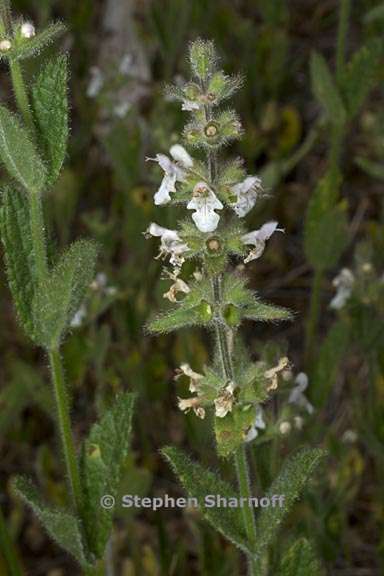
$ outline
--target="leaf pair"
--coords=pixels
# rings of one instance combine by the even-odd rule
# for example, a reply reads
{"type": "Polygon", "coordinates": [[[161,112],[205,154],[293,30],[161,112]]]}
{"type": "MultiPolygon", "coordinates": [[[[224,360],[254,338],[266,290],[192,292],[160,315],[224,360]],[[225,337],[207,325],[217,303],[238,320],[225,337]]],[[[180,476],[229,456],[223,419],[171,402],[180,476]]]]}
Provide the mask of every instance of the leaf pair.
{"type": "Polygon", "coordinates": [[[102,558],[112,525],[112,510],[104,510],[100,503],[101,496],[108,494],[116,496],[117,488],[121,478],[122,467],[128,455],[131,435],[131,427],[134,398],[133,394],[125,393],[116,399],[114,404],[104,415],[99,423],[93,426],[83,448],[82,470],[84,501],[83,519],[79,519],[71,510],[51,507],[43,503],[36,489],[29,480],[21,477],[16,478],[13,484],[16,493],[30,506],[42,523],[50,536],[76,559],[84,569],[90,567],[96,559],[102,558]]]}
{"type": "Polygon", "coordinates": [[[288,460],[277,478],[272,484],[265,497],[270,498],[274,495],[284,495],[284,506],[273,506],[262,508],[256,519],[256,533],[257,541],[254,549],[249,542],[245,534],[242,521],[241,508],[221,507],[205,507],[207,495],[220,495],[224,497],[238,499],[238,495],[233,488],[213,473],[196,463],[191,462],[183,452],[175,448],[168,447],[162,451],[190,496],[197,499],[203,515],[212,526],[249,556],[260,558],[277,535],[278,530],[294,503],[301,493],[306,483],[326,453],[320,449],[303,449],[288,460]]]}

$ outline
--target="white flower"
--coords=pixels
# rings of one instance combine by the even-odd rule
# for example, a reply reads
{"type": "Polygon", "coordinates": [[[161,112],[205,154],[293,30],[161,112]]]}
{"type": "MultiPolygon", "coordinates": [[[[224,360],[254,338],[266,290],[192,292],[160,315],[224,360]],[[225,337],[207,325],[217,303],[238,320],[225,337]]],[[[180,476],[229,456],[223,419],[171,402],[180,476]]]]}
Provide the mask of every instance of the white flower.
{"type": "Polygon", "coordinates": [[[85,319],[87,312],[85,305],[83,304],[77,311],[73,317],[70,323],[70,327],[74,328],[76,327],[80,327],[82,324],[84,319],[85,319]]]}
{"type": "Polygon", "coordinates": [[[114,115],[119,118],[124,118],[132,106],[133,105],[129,102],[127,101],[123,101],[118,103],[114,106],[113,111],[114,115]]]}
{"type": "Polygon", "coordinates": [[[95,98],[100,92],[104,84],[104,77],[100,69],[96,66],[92,66],[90,69],[90,81],[89,81],[86,93],[89,98],[95,98]]]}
{"type": "Polygon", "coordinates": [[[292,427],[291,423],[288,421],[282,421],[279,426],[279,430],[282,435],[287,435],[291,431],[292,427]]]}
{"type": "Polygon", "coordinates": [[[354,430],[348,429],[343,433],[342,438],[342,442],[348,444],[348,443],[352,444],[356,442],[358,438],[358,435],[356,431],[354,430]]]}
{"type": "Polygon", "coordinates": [[[256,202],[258,194],[261,189],[261,179],[256,176],[248,176],[242,182],[232,186],[231,190],[237,197],[237,201],[231,205],[231,206],[240,218],[244,217],[254,206],[256,202]]]}
{"type": "Polygon", "coordinates": [[[187,294],[191,291],[187,283],[180,278],[176,278],[174,282],[171,286],[168,291],[163,294],[163,297],[167,299],[171,302],[173,303],[177,303],[178,302],[177,298],[177,294],[180,292],[187,294]]]}
{"type": "Polygon", "coordinates": [[[337,292],[330,303],[330,308],[335,309],[339,309],[343,308],[350,297],[352,293],[353,286],[355,281],[355,278],[352,272],[347,268],[343,268],[333,281],[333,285],[337,288],[337,292]]]}
{"type": "Polygon", "coordinates": [[[286,370],[289,366],[289,359],[286,357],[282,357],[279,361],[278,365],[267,370],[264,374],[264,376],[266,379],[271,381],[267,388],[267,391],[276,390],[278,386],[278,375],[286,370]]]}
{"type": "Polygon", "coordinates": [[[216,417],[223,418],[227,415],[227,413],[232,411],[233,404],[235,399],[233,393],[235,386],[233,382],[229,382],[229,383],[214,401],[215,409],[215,413],[216,417]]]}
{"type": "Polygon", "coordinates": [[[257,407],[256,415],[254,423],[250,428],[247,433],[244,439],[246,443],[247,442],[250,442],[255,439],[258,435],[258,429],[263,430],[267,427],[266,426],[263,416],[263,411],[261,407],[257,407]]]}
{"type": "Polygon", "coordinates": [[[162,227],[155,223],[151,223],[145,234],[161,238],[159,257],[165,257],[170,255],[170,263],[174,266],[180,266],[184,263],[183,253],[187,251],[188,247],[186,243],[182,241],[177,232],[177,231],[162,227]]]}
{"type": "Polygon", "coordinates": [[[174,379],[177,380],[182,376],[186,376],[190,379],[189,390],[192,394],[198,391],[199,383],[204,377],[203,375],[192,370],[192,369],[188,363],[183,363],[180,367],[176,372],[174,379]]]}
{"type": "Polygon", "coordinates": [[[186,208],[196,211],[191,215],[198,229],[202,232],[211,232],[216,229],[220,218],[218,214],[216,214],[215,209],[222,209],[223,205],[213,192],[205,182],[198,182],[194,188],[193,192],[193,196],[186,208]]]}
{"type": "Polygon", "coordinates": [[[302,372],[297,375],[295,382],[296,386],[291,390],[288,400],[288,403],[295,404],[300,407],[306,410],[309,414],[313,414],[314,408],[308,400],[304,394],[304,392],[308,386],[308,376],[302,372]]]}
{"type": "Polygon", "coordinates": [[[179,145],[171,146],[170,152],[175,162],[171,161],[169,157],[164,154],[157,154],[155,158],[147,158],[147,160],[152,160],[158,163],[165,173],[160,186],[154,197],[154,201],[156,205],[164,205],[171,201],[170,192],[176,192],[176,182],[180,182],[184,181],[187,169],[191,168],[193,164],[193,160],[183,147],[179,145]]]}
{"type": "Polygon", "coordinates": [[[130,75],[132,72],[134,67],[133,66],[133,58],[132,54],[128,53],[126,53],[122,58],[119,65],[119,72],[123,75],[130,75]]]}
{"type": "Polygon", "coordinates": [[[295,416],[294,419],[294,423],[297,430],[302,430],[304,422],[303,418],[300,416],[295,416]]]}
{"type": "Polygon", "coordinates": [[[9,40],[5,39],[4,39],[0,41],[0,51],[2,52],[6,52],[10,50],[12,46],[11,42],[9,40]]]}
{"type": "Polygon", "coordinates": [[[30,22],[26,22],[21,25],[20,32],[22,37],[25,38],[29,38],[27,39],[34,37],[36,33],[34,25],[30,22]]]}
{"type": "Polygon", "coordinates": [[[284,229],[278,228],[278,223],[275,221],[271,221],[266,223],[259,229],[246,234],[241,237],[243,244],[248,245],[252,245],[255,247],[250,251],[249,255],[245,258],[244,263],[247,263],[255,259],[259,258],[262,254],[265,248],[266,239],[267,240],[271,237],[273,233],[277,231],[284,232],[284,229]]]}

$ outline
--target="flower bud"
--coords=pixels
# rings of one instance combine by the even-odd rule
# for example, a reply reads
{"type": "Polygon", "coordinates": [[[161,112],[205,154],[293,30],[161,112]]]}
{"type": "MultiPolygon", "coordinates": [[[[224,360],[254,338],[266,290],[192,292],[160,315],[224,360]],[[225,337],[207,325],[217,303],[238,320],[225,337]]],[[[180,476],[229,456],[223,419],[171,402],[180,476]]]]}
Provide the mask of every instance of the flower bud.
{"type": "Polygon", "coordinates": [[[222,245],[220,239],[215,236],[210,238],[206,241],[206,245],[208,252],[212,255],[217,255],[221,253],[222,249],[222,245]]]}
{"type": "Polygon", "coordinates": [[[36,33],[34,25],[30,22],[26,22],[21,25],[20,32],[22,37],[28,39],[34,37],[36,33]]]}
{"type": "Polygon", "coordinates": [[[230,304],[224,308],[223,316],[228,326],[232,327],[236,327],[240,324],[241,320],[241,316],[240,309],[232,304],[230,304]]]}
{"type": "Polygon", "coordinates": [[[6,39],[4,39],[0,41],[0,51],[2,52],[6,52],[10,50],[12,46],[10,41],[6,39]]]}
{"type": "Polygon", "coordinates": [[[212,139],[210,138],[214,138],[218,135],[219,129],[218,124],[212,121],[207,123],[204,129],[204,132],[207,138],[212,139]]]}
{"type": "Polygon", "coordinates": [[[213,315],[213,312],[212,307],[208,302],[204,301],[202,301],[199,307],[199,314],[202,322],[208,322],[212,319],[213,315]]]}

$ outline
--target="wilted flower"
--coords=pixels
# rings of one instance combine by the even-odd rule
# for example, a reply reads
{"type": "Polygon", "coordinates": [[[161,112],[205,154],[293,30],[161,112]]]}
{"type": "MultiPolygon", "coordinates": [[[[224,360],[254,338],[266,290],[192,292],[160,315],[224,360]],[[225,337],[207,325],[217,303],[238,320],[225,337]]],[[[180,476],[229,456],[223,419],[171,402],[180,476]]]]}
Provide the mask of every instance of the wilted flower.
{"type": "Polygon", "coordinates": [[[176,277],[175,276],[174,282],[171,286],[168,291],[163,294],[163,297],[169,300],[170,302],[175,303],[177,302],[177,294],[180,292],[187,294],[191,291],[187,283],[180,278],[176,277]]]}
{"type": "Polygon", "coordinates": [[[278,228],[278,223],[275,221],[271,221],[266,223],[259,229],[246,234],[241,237],[243,244],[248,245],[254,245],[254,248],[250,251],[249,255],[245,258],[244,263],[247,263],[255,259],[259,258],[262,254],[265,248],[265,243],[272,235],[276,231],[284,232],[284,229],[278,228]]]}
{"type": "Polygon", "coordinates": [[[169,159],[169,157],[164,154],[157,154],[155,158],[146,158],[158,163],[165,173],[160,186],[154,197],[154,203],[157,205],[164,205],[171,201],[170,192],[176,192],[176,182],[180,182],[184,181],[187,169],[191,168],[193,164],[193,160],[184,148],[179,145],[171,146],[170,153],[175,162],[169,159]]]}
{"type": "Polygon", "coordinates": [[[26,22],[21,25],[20,32],[22,37],[28,39],[34,37],[36,33],[34,25],[30,22],[26,22]]]}
{"type": "Polygon", "coordinates": [[[267,386],[267,391],[277,390],[278,384],[278,378],[279,374],[285,371],[289,366],[289,359],[286,357],[282,357],[279,361],[278,365],[267,370],[264,374],[264,376],[266,379],[271,381],[268,387],[267,386]]]}
{"type": "Polygon", "coordinates": [[[177,231],[172,230],[162,227],[155,223],[151,223],[145,234],[161,238],[159,257],[165,257],[170,255],[170,263],[174,266],[180,266],[184,263],[183,253],[187,251],[188,247],[186,243],[182,241],[177,232],[177,231]]]}
{"type": "Polygon", "coordinates": [[[337,309],[343,308],[350,297],[352,293],[353,286],[355,281],[355,278],[352,272],[347,268],[343,268],[339,274],[335,277],[333,281],[333,285],[337,288],[337,292],[330,303],[330,308],[337,309]]]}
{"type": "Polygon", "coordinates": [[[289,403],[299,406],[304,409],[310,414],[314,413],[314,408],[306,397],[303,392],[307,389],[308,385],[308,377],[303,371],[297,375],[295,382],[296,386],[295,386],[290,393],[288,400],[289,403]]]}
{"type": "Polygon", "coordinates": [[[263,416],[263,412],[262,407],[258,406],[256,411],[256,415],[254,423],[250,428],[247,433],[244,439],[246,443],[247,442],[250,442],[255,439],[258,435],[258,429],[263,430],[267,427],[266,426],[263,416]]]}
{"type": "Polygon", "coordinates": [[[205,415],[205,410],[200,404],[201,400],[197,397],[191,397],[193,398],[184,399],[178,398],[178,406],[181,411],[188,413],[192,409],[199,418],[204,419],[205,415]]]}
{"type": "Polygon", "coordinates": [[[183,363],[180,368],[176,370],[176,374],[174,379],[177,380],[183,375],[190,378],[189,390],[193,393],[198,391],[199,382],[204,378],[204,376],[192,370],[192,369],[188,363],[183,363]]]}
{"type": "Polygon", "coordinates": [[[233,404],[235,399],[233,393],[235,386],[233,382],[229,382],[229,383],[214,401],[215,409],[215,413],[216,417],[222,418],[226,416],[228,412],[232,411],[233,404]]]}
{"type": "Polygon", "coordinates": [[[193,196],[187,206],[188,209],[195,210],[192,217],[198,229],[202,232],[211,232],[216,229],[220,218],[218,214],[216,214],[215,209],[222,209],[223,205],[211,189],[205,182],[198,182],[194,188],[193,192],[193,196]]]}
{"type": "Polygon", "coordinates": [[[231,190],[237,197],[237,201],[231,205],[231,206],[240,218],[244,217],[254,206],[256,202],[258,194],[261,189],[261,179],[256,176],[248,176],[242,182],[232,186],[231,190]]]}

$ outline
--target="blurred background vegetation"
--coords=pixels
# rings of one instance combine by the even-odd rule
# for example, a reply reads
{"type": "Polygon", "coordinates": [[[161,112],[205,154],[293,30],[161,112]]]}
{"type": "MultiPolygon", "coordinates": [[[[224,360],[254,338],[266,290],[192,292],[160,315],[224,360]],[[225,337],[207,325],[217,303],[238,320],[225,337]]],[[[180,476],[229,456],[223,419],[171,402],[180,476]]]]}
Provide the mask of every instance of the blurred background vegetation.
{"type": "MultiPolygon", "coordinates": [[[[185,58],[187,43],[198,36],[215,40],[227,71],[244,74],[245,83],[235,102],[244,124],[245,137],[235,148],[245,159],[249,173],[263,174],[267,197],[249,217],[250,229],[274,217],[287,232],[272,239],[263,259],[249,266],[250,283],[263,297],[296,311],[296,321],[286,326],[248,326],[247,336],[254,354],[277,359],[283,351],[292,359],[295,373],[305,371],[309,378],[308,396],[316,411],[306,416],[302,429],[255,447],[251,455],[260,493],[279,469],[280,455],[304,443],[321,444],[330,450],[327,463],[291,517],[282,535],[287,541],[301,534],[312,540],[329,574],[337,576],[378,576],[384,573],[384,332],[383,326],[384,256],[383,196],[384,172],[384,4],[375,0],[352,2],[348,30],[340,29],[340,13],[348,2],[297,0],[80,0],[14,0],[14,10],[41,26],[53,19],[61,19],[69,26],[62,45],[71,54],[71,149],[63,175],[47,199],[46,207],[52,227],[51,240],[59,247],[80,235],[93,236],[101,245],[98,274],[90,289],[86,307],[75,316],[72,335],[64,349],[67,376],[73,390],[73,417],[78,437],[83,436],[95,417],[120,389],[136,390],[139,394],[134,424],[134,443],[121,492],[142,495],[181,494],[181,489],[157,450],[165,444],[183,445],[207,464],[217,467],[211,425],[178,412],[176,396],[186,391],[173,381],[174,369],[185,360],[199,371],[209,354],[206,336],[198,331],[151,339],[142,329],[152,312],[161,308],[165,288],[154,242],[144,240],[142,233],[153,219],[172,229],[176,211],[155,209],[152,200],[161,173],[144,158],[166,150],[178,140],[185,118],[175,104],[166,100],[162,90],[165,82],[176,82],[188,72],[185,58]]],[[[32,514],[10,493],[9,482],[17,472],[35,476],[51,500],[61,503],[65,489],[51,415],[52,409],[45,356],[30,347],[16,323],[3,269],[0,278],[0,440],[1,508],[26,570],[31,576],[78,574],[76,567],[64,553],[49,540],[32,514]]],[[[239,553],[202,521],[196,511],[119,511],[113,546],[117,574],[150,576],[190,574],[230,576],[245,571],[239,553]]],[[[1,102],[11,100],[10,86],[3,68],[0,89],[1,102]]],[[[231,464],[222,462],[227,476],[232,477],[231,464]]],[[[33,77],[38,62],[24,72],[33,77]]],[[[0,557],[0,574],[7,573],[0,557]]]]}

